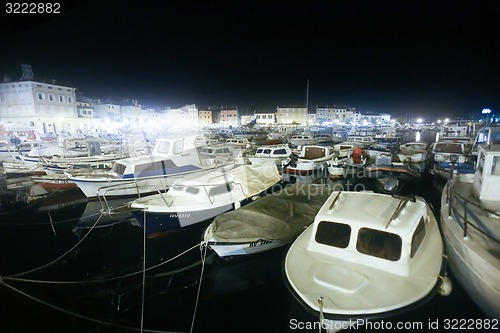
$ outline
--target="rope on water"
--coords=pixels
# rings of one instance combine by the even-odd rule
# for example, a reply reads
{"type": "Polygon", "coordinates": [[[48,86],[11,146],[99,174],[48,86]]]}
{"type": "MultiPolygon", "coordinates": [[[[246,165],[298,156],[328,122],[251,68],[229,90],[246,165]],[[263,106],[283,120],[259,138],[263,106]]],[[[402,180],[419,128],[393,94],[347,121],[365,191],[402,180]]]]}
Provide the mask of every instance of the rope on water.
{"type": "Polygon", "coordinates": [[[69,315],[82,319],[96,323],[108,326],[122,329],[138,331],[152,333],[186,333],[184,332],[168,331],[145,329],[134,327],[116,324],[93,318],[70,311],[59,307],[44,301],[26,293],[8,284],[0,277],[0,284],[28,298],[46,306],[69,315]]]}
{"type": "Polygon", "coordinates": [[[75,245],[63,254],[57,258],[50,262],[46,264],[30,270],[24,272],[11,275],[8,277],[15,277],[25,275],[39,270],[49,266],[53,264],[61,259],[71,252],[84,241],[87,236],[89,235],[100,220],[102,218],[103,214],[101,214],[92,227],[75,245]]]}
{"type": "MultiPolygon", "coordinates": [[[[134,276],[142,273],[142,270],[131,273],[115,277],[105,279],[95,280],[66,281],[42,280],[21,278],[15,277],[21,275],[21,274],[2,277],[0,275],[0,282],[1,279],[13,281],[34,283],[53,284],[79,284],[98,283],[102,283],[126,278],[134,276]]],[[[195,245],[175,256],[167,260],[146,269],[148,271],[155,269],[164,265],[182,256],[192,250],[200,247],[200,244],[195,244],[195,245]]],[[[186,270],[184,269],[178,269],[176,270],[160,274],[161,276],[174,274],[186,270]]],[[[187,267],[190,268],[196,266],[200,262],[196,262],[196,263],[187,267]]]]}
{"type": "MultiPolygon", "coordinates": [[[[100,212],[92,214],[91,214],[75,218],[57,221],[49,222],[52,224],[58,224],[71,222],[78,221],[83,218],[88,218],[103,214],[100,212]]],[[[45,222],[30,222],[28,223],[0,223],[0,226],[29,226],[46,225],[49,223],[45,222]]]]}
{"type": "Polygon", "coordinates": [[[54,226],[50,212],[48,214],[50,222],[51,227],[53,232],[55,236],[57,236],[54,226]]]}
{"type": "Polygon", "coordinates": [[[194,310],[192,321],[191,325],[190,332],[191,333],[193,332],[196,314],[199,301],[202,282],[203,275],[204,273],[205,263],[207,252],[208,245],[203,242],[200,245],[200,251],[202,267],[201,268],[199,283],[197,293],[194,310]]]}

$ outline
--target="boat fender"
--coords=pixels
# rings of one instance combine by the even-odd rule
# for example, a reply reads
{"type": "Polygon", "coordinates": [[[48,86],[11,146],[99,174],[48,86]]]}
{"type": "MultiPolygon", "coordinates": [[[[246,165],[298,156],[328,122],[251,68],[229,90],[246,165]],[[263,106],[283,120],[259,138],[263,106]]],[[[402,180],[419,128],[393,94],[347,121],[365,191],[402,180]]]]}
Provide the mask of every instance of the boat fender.
{"type": "Polygon", "coordinates": [[[442,280],[441,286],[440,287],[439,292],[441,296],[447,296],[451,294],[452,290],[452,283],[450,279],[446,276],[442,277],[440,275],[440,277],[442,280]]]}

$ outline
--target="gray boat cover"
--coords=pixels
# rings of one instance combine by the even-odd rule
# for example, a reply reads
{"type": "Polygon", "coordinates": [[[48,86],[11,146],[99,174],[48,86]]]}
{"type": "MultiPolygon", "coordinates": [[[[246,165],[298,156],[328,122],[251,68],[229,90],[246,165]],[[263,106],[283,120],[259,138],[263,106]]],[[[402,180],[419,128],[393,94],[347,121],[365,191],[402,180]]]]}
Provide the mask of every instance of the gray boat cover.
{"type": "Polygon", "coordinates": [[[270,194],[240,208],[220,215],[215,218],[212,225],[213,237],[218,242],[250,242],[262,239],[271,240],[291,240],[307,226],[313,222],[316,215],[326,200],[334,190],[331,186],[308,184],[293,184],[277,192],[270,194]]]}

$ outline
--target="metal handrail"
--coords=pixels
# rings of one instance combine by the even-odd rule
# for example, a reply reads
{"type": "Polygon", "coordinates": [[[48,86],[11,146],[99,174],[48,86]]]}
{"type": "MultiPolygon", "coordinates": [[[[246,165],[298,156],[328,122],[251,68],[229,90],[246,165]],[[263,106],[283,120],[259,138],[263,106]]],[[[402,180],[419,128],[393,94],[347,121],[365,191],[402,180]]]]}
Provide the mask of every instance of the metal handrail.
{"type": "Polygon", "coordinates": [[[467,205],[471,205],[476,207],[490,214],[494,215],[498,218],[500,218],[500,214],[496,212],[481,206],[471,201],[465,197],[457,193],[452,189],[456,182],[456,178],[448,182],[447,195],[446,202],[448,205],[448,216],[452,216],[452,212],[461,218],[463,221],[464,238],[468,236],[468,226],[472,227],[480,233],[487,237],[495,242],[500,244],[500,240],[487,233],[470,221],[469,220],[467,214],[468,209],[467,205]],[[463,206],[464,213],[463,215],[455,208],[453,208],[452,202],[455,202],[463,206]],[[452,201],[453,198],[456,198],[456,200],[452,201]]]}

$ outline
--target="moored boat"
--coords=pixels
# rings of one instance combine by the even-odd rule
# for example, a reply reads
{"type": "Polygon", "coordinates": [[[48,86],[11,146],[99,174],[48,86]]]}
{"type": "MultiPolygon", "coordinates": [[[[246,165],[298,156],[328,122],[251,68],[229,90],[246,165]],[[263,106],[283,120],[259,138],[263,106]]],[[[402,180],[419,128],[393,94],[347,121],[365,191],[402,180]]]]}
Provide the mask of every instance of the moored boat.
{"type": "Polygon", "coordinates": [[[458,174],[448,181],[442,192],[441,205],[441,225],[448,257],[453,274],[472,299],[487,316],[493,319],[500,320],[500,314],[500,204],[500,143],[494,141],[490,143],[482,143],[477,145],[477,155],[476,170],[474,174],[458,174]]]}
{"type": "Polygon", "coordinates": [[[437,222],[429,206],[421,197],[399,197],[369,192],[334,192],[327,200],[318,213],[313,224],[297,237],[288,250],[284,263],[284,275],[288,288],[306,311],[316,316],[323,327],[332,333],[340,328],[349,328],[349,323],[358,320],[378,319],[393,316],[410,310],[428,301],[439,291],[446,295],[452,289],[448,279],[444,275],[444,266],[443,245],[437,222]]]}
{"type": "Polygon", "coordinates": [[[326,169],[325,163],[335,157],[337,154],[331,146],[306,145],[302,147],[301,152],[297,155],[293,154],[287,159],[282,161],[282,170],[284,174],[288,174],[304,176],[309,176],[326,169]]]}
{"type": "Polygon", "coordinates": [[[248,204],[240,209],[219,215],[214,220],[207,228],[203,236],[204,242],[222,258],[259,253],[289,244],[305,227],[314,221],[315,216],[333,190],[331,186],[308,184],[293,184],[273,193],[248,204]]]}
{"type": "Polygon", "coordinates": [[[138,221],[146,230],[148,237],[153,238],[163,233],[177,230],[189,226],[211,220],[216,216],[228,211],[234,210],[251,201],[253,197],[258,196],[268,190],[282,180],[275,164],[270,162],[259,165],[242,165],[227,171],[214,171],[195,174],[189,177],[176,182],[164,193],[159,193],[134,200],[129,205],[138,221]]]}
{"type": "Polygon", "coordinates": [[[292,150],[286,145],[272,145],[270,146],[264,146],[258,147],[255,153],[251,155],[246,155],[251,164],[258,165],[270,161],[274,162],[277,166],[281,166],[281,162],[286,159],[292,154],[292,150]]]}
{"type": "Polygon", "coordinates": [[[445,179],[448,179],[450,175],[450,169],[453,164],[454,173],[474,173],[473,165],[470,162],[465,149],[465,144],[462,142],[450,140],[445,140],[443,141],[438,141],[433,143],[429,146],[430,156],[429,160],[430,164],[430,172],[445,179]]]}
{"type": "Polygon", "coordinates": [[[139,196],[143,194],[158,191],[158,188],[165,188],[171,186],[175,180],[187,174],[218,167],[225,164],[211,158],[201,159],[194,144],[194,136],[184,138],[158,138],[151,154],[117,160],[110,171],[98,173],[94,172],[83,175],[74,175],[67,173],[69,179],[77,184],[85,195],[90,198],[100,195],[115,196],[139,196]]]}

